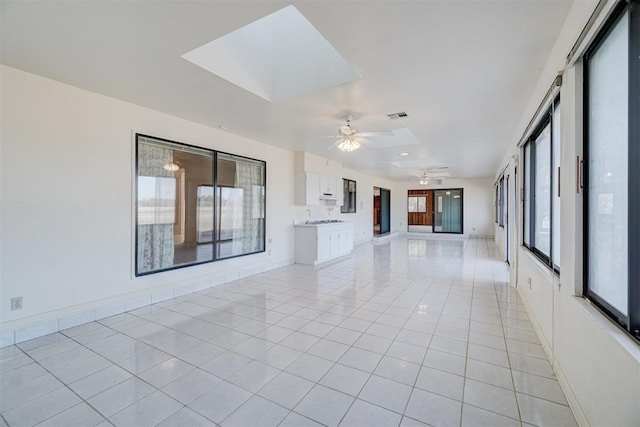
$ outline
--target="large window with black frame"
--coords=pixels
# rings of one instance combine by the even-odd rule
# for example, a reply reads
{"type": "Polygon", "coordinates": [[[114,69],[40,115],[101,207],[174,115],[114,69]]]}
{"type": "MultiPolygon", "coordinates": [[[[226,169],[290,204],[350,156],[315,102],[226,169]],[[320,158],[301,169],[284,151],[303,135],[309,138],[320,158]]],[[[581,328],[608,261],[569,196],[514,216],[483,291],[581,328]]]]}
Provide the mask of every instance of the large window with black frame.
{"type": "Polygon", "coordinates": [[[265,162],[148,136],[136,134],[136,231],[135,272],[137,276],[264,251],[265,227],[265,162]]]}
{"type": "Polygon", "coordinates": [[[640,77],[640,3],[621,1],[584,56],[584,99],[585,139],[583,181],[584,193],[584,295],[633,337],[640,342],[640,244],[640,167],[640,77]]]}
{"type": "Polygon", "coordinates": [[[524,177],[523,226],[523,244],[530,250],[548,267],[559,273],[560,257],[560,200],[559,196],[560,146],[560,101],[557,97],[550,107],[543,115],[523,148],[524,177]]]}

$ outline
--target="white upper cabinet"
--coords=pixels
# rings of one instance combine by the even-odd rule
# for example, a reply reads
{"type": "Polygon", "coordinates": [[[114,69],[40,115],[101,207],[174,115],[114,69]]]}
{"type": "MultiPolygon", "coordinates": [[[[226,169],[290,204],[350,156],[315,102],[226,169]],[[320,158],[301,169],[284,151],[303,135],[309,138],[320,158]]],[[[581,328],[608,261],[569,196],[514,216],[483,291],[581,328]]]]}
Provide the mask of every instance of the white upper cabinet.
{"type": "Polygon", "coordinates": [[[324,204],[334,206],[342,206],[342,179],[305,172],[297,172],[295,179],[295,203],[298,205],[317,205],[324,204]]]}
{"type": "Polygon", "coordinates": [[[298,205],[320,205],[320,176],[315,174],[303,172],[297,172],[295,180],[295,203],[298,205]]]}
{"type": "Polygon", "coordinates": [[[337,194],[337,178],[328,176],[320,176],[320,198],[327,200],[336,200],[337,194]]]}

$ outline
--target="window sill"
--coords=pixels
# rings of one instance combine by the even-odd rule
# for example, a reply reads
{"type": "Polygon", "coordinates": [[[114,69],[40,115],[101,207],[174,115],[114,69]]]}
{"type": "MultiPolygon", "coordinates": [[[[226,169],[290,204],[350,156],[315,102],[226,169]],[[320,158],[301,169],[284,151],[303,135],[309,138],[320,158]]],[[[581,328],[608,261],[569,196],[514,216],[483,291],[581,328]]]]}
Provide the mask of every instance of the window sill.
{"type": "Polygon", "coordinates": [[[521,244],[520,248],[522,252],[543,274],[547,274],[551,278],[560,278],[559,274],[551,267],[542,261],[532,250],[525,246],[521,244]]]}
{"type": "Polygon", "coordinates": [[[585,298],[581,296],[574,296],[575,300],[579,306],[592,321],[607,335],[622,348],[628,353],[630,357],[640,364],[640,343],[638,343],[615,324],[597,308],[585,298]]]}

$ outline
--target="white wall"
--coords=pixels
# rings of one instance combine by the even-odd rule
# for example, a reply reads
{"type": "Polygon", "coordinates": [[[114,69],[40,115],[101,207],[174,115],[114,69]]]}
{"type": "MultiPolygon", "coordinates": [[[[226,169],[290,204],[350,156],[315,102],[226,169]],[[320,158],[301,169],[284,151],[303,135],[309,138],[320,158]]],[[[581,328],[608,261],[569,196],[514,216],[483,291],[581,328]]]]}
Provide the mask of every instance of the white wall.
{"type": "Polygon", "coordinates": [[[395,184],[396,199],[392,201],[395,213],[394,231],[407,232],[407,204],[408,190],[415,189],[432,189],[463,188],[463,231],[465,236],[474,236],[493,237],[494,233],[493,193],[493,180],[489,178],[480,178],[476,179],[446,179],[440,186],[434,183],[424,186],[419,184],[418,180],[405,182],[399,182],[395,184]]]}
{"type": "MultiPolygon", "coordinates": [[[[304,217],[306,208],[294,205],[294,153],[101,95],[8,67],[1,66],[2,108],[0,190],[2,204],[0,211],[0,346],[5,345],[134,308],[291,263],[294,259],[293,220],[304,217]],[[133,272],[133,176],[135,132],[261,159],[267,161],[267,252],[135,278],[133,272]],[[23,296],[23,310],[10,311],[10,297],[23,296]]],[[[341,214],[335,207],[330,216],[354,222],[355,240],[361,242],[372,238],[372,186],[392,187],[392,183],[344,169],[344,176],[358,181],[358,209],[356,214],[341,214]]],[[[313,207],[313,217],[329,217],[326,207],[313,207]]]]}
{"type": "MultiPolygon", "coordinates": [[[[507,165],[510,171],[515,164],[511,156],[520,154],[515,146],[557,72],[564,69],[564,79],[560,94],[561,98],[562,151],[561,158],[561,239],[560,276],[555,275],[517,241],[512,242],[509,253],[517,255],[512,276],[516,277],[518,290],[525,304],[578,422],[582,425],[603,426],[640,426],[640,346],[629,338],[608,319],[581,297],[582,281],[582,193],[576,193],[576,156],[582,154],[582,79],[581,65],[566,67],[566,57],[593,10],[596,1],[582,1],[574,4],[520,124],[519,129],[500,169],[507,165]]],[[[518,202],[520,218],[522,206],[518,202]]]]}
{"type": "Polygon", "coordinates": [[[293,231],[290,219],[293,215],[293,153],[206,127],[3,66],[2,71],[2,257],[2,323],[19,326],[50,317],[50,313],[89,303],[107,302],[114,297],[140,292],[144,295],[163,286],[174,287],[184,286],[190,280],[212,281],[214,275],[238,274],[239,268],[251,263],[261,270],[273,264],[290,262],[293,255],[293,231]],[[138,278],[132,276],[133,197],[133,135],[135,131],[191,144],[267,160],[267,238],[271,256],[265,253],[138,278]],[[9,298],[19,295],[24,297],[24,308],[19,311],[7,311],[9,298]]]}

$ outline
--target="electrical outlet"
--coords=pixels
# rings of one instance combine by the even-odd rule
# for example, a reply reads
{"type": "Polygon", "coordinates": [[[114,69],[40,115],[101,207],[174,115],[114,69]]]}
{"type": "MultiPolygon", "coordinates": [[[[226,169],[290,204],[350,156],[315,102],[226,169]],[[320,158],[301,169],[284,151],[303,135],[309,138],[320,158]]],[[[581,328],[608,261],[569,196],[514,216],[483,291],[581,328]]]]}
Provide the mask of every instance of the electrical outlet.
{"type": "Polygon", "coordinates": [[[530,290],[532,286],[532,280],[529,276],[527,279],[527,282],[528,284],[530,290]]]}
{"type": "Polygon", "coordinates": [[[22,309],[23,305],[23,299],[20,295],[20,297],[17,297],[11,298],[11,310],[13,311],[22,309]]]}

